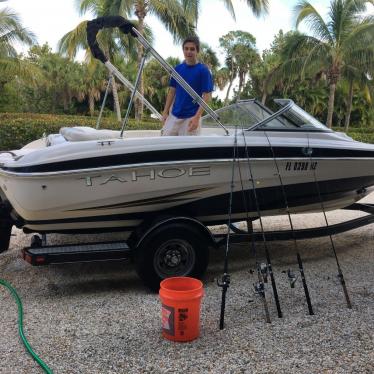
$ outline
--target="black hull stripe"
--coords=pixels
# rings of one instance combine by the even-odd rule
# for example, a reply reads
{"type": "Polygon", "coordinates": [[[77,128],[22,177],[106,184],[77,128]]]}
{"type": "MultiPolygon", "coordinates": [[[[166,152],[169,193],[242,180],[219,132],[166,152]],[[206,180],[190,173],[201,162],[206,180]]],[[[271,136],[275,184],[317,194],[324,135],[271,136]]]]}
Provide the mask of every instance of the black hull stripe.
{"type": "MultiPolygon", "coordinates": [[[[124,166],[140,163],[170,162],[192,160],[213,160],[228,159],[232,158],[232,146],[225,147],[195,148],[141,152],[125,154],[120,154],[67,161],[23,167],[2,167],[3,170],[12,172],[23,173],[36,173],[66,171],[87,169],[105,167],[124,166]]],[[[374,151],[345,149],[313,148],[313,152],[312,157],[333,158],[347,157],[352,158],[358,157],[365,158],[374,158],[374,151]]],[[[302,152],[306,149],[302,147],[274,147],[274,151],[277,157],[282,158],[304,158],[307,156],[302,152]]],[[[249,147],[248,152],[250,158],[273,158],[271,150],[267,147],[249,147]]],[[[245,147],[239,147],[239,158],[247,158],[245,147]]]]}
{"type": "MultiPolygon", "coordinates": [[[[205,198],[169,209],[152,212],[147,212],[84,217],[66,219],[48,220],[24,221],[24,225],[45,225],[67,223],[77,223],[103,221],[142,220],[149,219],[161,213],[167,215],[185,215],[195,217],[222,215],[227,214],[229,198],[229,193],[221,195],[205,198]]],[[[363,188],[374,185],[374,176],[368,177],[351,178],[342,180],[323,181],[318,183],[321,193],[324,202],[346,197],[363,188]]],[[[292,185],[284,185],[288,202],[290,208],[306,205],[320,203],[315,182],[292,185]]],[[[261,211],[280,209],[285,209],[283,194],[280,186],[261,188],[256,189],[257,196],[261,211]]],[[[238,191],[233,194],[232,213],[243,213],[244,204],[242,191],[238,191]]],[[[246,191],[245,196],[249,212],[255,212],[256,208],[253,191],[246,191]]],[[[224,223],[226,220],[222,220],[215,223],[224,223]]]]}
{"type": "Polygon", "coordinates": [[[213,189],[210,187],[206,187],[208,188],[203,188],[191,190],[184,191],[179,193],[171,194],[168,195],[145,199],[108,205],[96,206],[87,208],[68,210],[66,211],[82,211],[95,210],[116,209],[120,208],[140,206],[174,202],[183,200],[187,200],[194,199],[190,195],[213,189]]]}

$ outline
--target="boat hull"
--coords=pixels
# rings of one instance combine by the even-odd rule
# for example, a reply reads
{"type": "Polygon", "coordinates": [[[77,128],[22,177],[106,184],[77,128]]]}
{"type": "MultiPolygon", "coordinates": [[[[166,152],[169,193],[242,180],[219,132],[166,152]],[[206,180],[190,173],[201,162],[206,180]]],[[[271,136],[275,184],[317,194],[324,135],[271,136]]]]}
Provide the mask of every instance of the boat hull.
{"type": "MultiPolygon", "coordinates": [[[[153,163],[81,170],[37,173],[22,173],[8,172],[1,175],[1,185],[20,226],[29,231],[43,232],[88,231],[117,229],[124,230],[132,230],[145,220],[153,219],[158,215],[187,215],[198,219],[207,225],[227,222],[233,161],[229,159],[223,160],[199,160],[168,163],[153,163]]],[[[287,213],[286,203],[292,213],[322,211],[322,204],[325,209],[335,209],[345,207],[362,198],[369,192],[368,187],[374,185],[373,164],[372,159],[343,159],[337,160],[313,158],[277,158],[275,163],[273,158],[241,159],[235,163],[232,205],[232,220],[255,219],[258,215],[258,208],[265,215],[278,215],[287,213]],[[287,201],[285,201],[280,181],[283,183],[287,201]],[[251,178],[253,174],[255,191],[251,178]]]]}

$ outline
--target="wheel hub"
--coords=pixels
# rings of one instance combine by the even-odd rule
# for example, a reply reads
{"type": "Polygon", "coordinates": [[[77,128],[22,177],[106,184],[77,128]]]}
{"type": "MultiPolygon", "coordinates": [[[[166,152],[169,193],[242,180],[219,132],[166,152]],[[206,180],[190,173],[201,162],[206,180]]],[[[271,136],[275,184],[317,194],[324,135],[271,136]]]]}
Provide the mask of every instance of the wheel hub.
{"type": "Polygon", "coordinates": [[[154,267],[156,272],[161,279],[173,276],[181,276],[188,275],[193,269],[195,262],[195,253],[193,248],[188,241],[180,239],[172,239],[163,243],[157,250],[154,257],[154,267]]]}

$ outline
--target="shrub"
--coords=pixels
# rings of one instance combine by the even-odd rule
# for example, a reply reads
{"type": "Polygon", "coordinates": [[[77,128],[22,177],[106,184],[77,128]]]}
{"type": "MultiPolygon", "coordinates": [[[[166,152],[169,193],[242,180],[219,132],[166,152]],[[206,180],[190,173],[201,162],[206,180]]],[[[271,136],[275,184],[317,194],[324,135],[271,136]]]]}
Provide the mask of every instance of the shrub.
{"type": "MultiPolygon", "coordinates": [[[[95,128],[97,119],[92,117],[65,115],[39,114],[27,113],[0,113],[0,150],[5,150],[18,149],[32,141],[42,137],[44,133],[49,134],[58,133],[60,128],[66,126],[87,126],[95,128]]],[[[355,140],[367,143],[374,143],[374,126],[363,128],[351,128],[348,134],[355,140]]],[[[131,118],[126,129],[149,130],[161,128],[161,123],[156,120],[143,120],[139,123],[131,118]]],[[[120,126],[115,118],[103,118],[101,122],[101,128],[119,130],[120,126]]],[[[336,131],[342,131],[339,127],[336,131]]]]}
{"type": "MultiPolygon", "coordinates": [[[[95,118],[81,116],[61,115],[40,114],[26,113],[0,113],[0,150],[18,149],[32,141],[42,137],[44,133],[49,134],[58,133],[60,128],[66,126],[70,127],[75,126],[87,126],[95,128],[97,119],[95,118]]],[[[154,120],[144,120],[137,122],[131,119],[128,124],[127,129],[148,130],[161,128],[161,122],[154,120]]],[[[116,130],[120,130],[120,125],[114,118],[103,118],[101,122],[100,128],[116,130]]]]}
{"type": "Polygon", "coordinates": [[[374,144],[374,132],[369,133],[355,132],[349,132],[348,135],[354,139],[354,140],[366,143],[369,143],[374,144]]]}

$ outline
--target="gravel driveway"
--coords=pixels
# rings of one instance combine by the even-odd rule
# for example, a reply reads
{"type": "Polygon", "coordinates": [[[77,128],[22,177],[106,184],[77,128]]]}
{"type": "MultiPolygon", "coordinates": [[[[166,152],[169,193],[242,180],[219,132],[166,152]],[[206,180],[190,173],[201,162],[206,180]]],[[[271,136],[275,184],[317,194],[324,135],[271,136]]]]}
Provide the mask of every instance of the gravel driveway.
{"type": "MultiPolygon", "coordinates": [[[[353,305],[353,310],[347,310],[341,286],[337,278],[337,268],[328,237],[298,241],[315,314],[309,317],[300,278],[293,290],[289,286],[285,271],[292,269],[297,272],[293,242],[274,242],[269,245],[284,319],[277,318],[271,287],[267,286],[266,292],[271,314],[272,324],[265,324],[261,300],[253,293],[253,284],[256,280],[253,256],[246,245],[232,245],[230,251],[229,272],[231,276],[231,285],[227,293],[226,326],[223,331],[218,330],[221,290],[216,284],[216,279],[222,277],[223,261],[223,250],[211,252],[210,264],[204,281],[205,295],[202,306],[200,338],[190,343],[173,343],[162,338],[159,297],[145,289],[136,275],[132,264],[128,262],[111,262],[53,265],[46,267],[32,267],[20,258],[20,249],[29,243],[30,237],[15,229],[10,250],[0,255],[0,276],[15,287],[23,301],[25,313],[25,333],[37,354],[57,373],[306,373],[374,373],[374,224],[336,236],[334,240],[353,305]]],[[[0,373],[38,373],[42,371],[26,352],[18,336],[16,305],[6,289],[0,286],[0,373]]],[[[294,225],[298,228],[324,224],[321,214],[293,215],[294,225]]],[[[329,222],[333,223],[362,215],[356,212],[335,211],[328,213],[329,222]]],[[[266,229],[287,228],[287,217],[265,218],[266,229]]],[[[72,239],[66,236],[51,236],[52,243],[72,239]]],[[[263,258],[263,247],[258,243],[258,255],[263,258]]],[[[364,200],[374,204],[374,193],[364,200]]]]}

